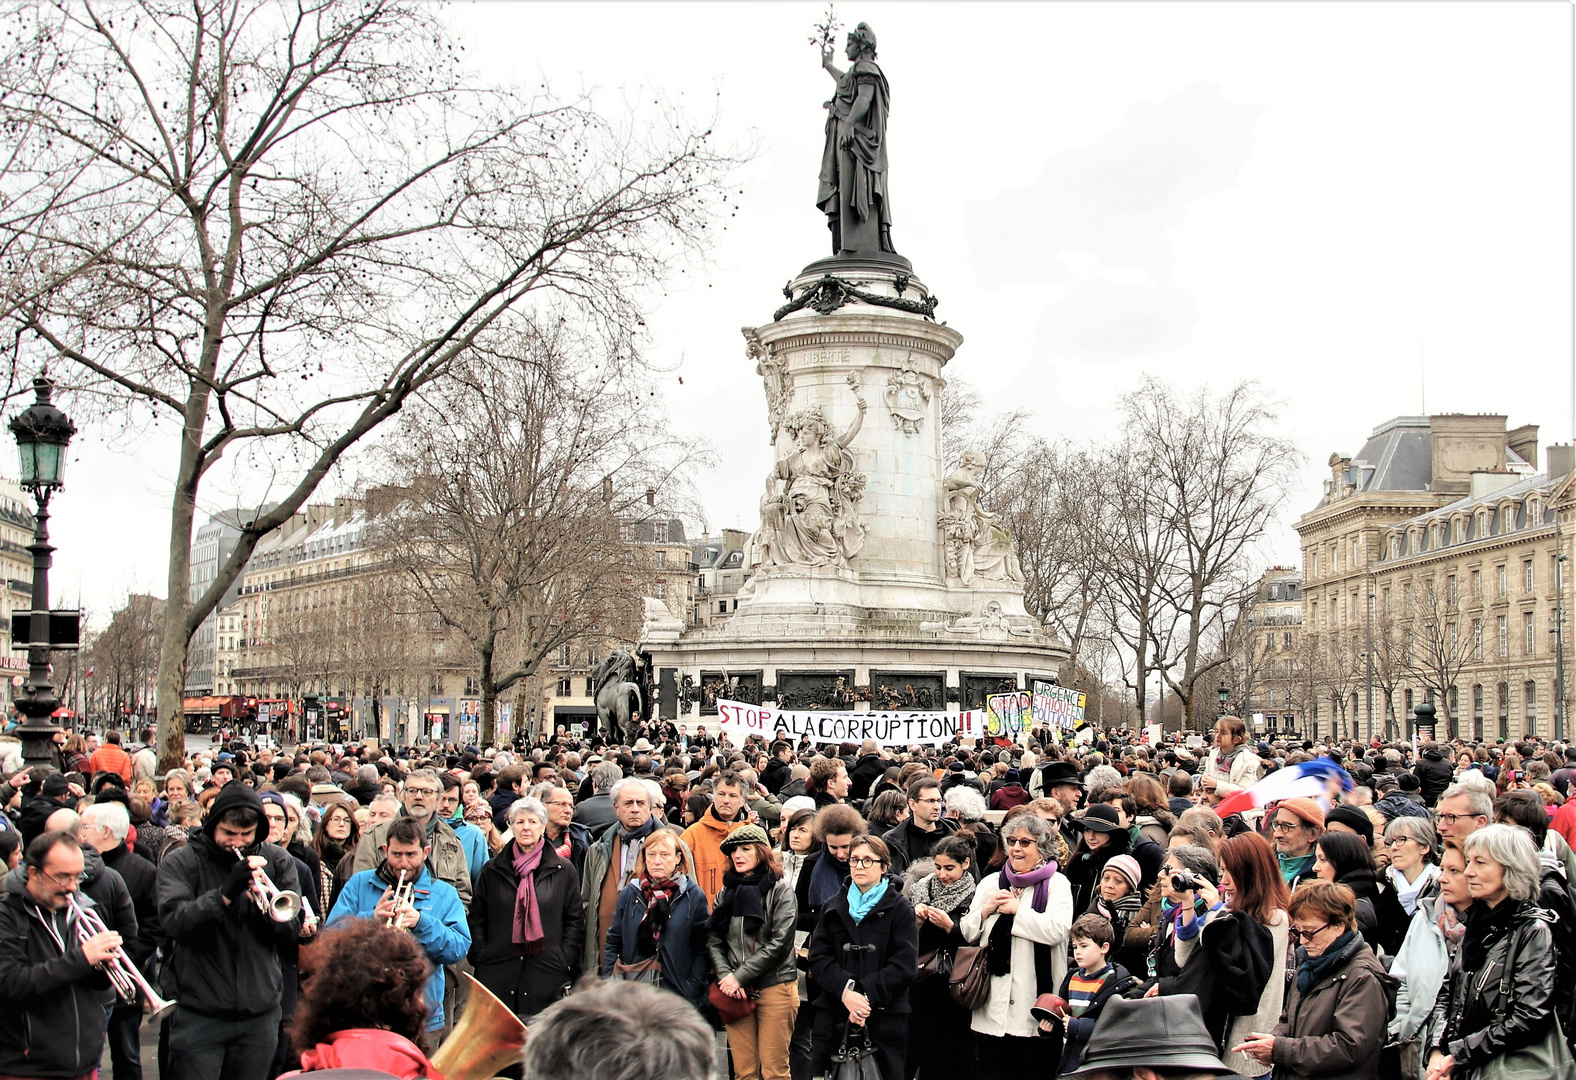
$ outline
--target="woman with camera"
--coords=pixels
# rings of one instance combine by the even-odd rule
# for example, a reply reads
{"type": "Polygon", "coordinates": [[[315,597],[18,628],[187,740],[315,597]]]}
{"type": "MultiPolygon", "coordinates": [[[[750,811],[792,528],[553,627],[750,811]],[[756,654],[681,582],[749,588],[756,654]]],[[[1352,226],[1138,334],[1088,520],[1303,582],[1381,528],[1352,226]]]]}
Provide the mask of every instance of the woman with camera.
{"type": "Polygon", "coordinates": [[[1385,1041],[1390,979],[1357,931],[1356,899],[1348,885],[1313,879],[1293,892],[1289,905],[1290,935],[1301,944],[1295,954],[1297,966],[1280,1022],[1267,1032],[1255,1032],[1231,1050],[1254,1059],[1257,1071],[1272,1067],[1277,1080],[1338,1076],[1347,1080],[1372,1080],[1378,1075],[1380,1055],[1385,1041]]]}

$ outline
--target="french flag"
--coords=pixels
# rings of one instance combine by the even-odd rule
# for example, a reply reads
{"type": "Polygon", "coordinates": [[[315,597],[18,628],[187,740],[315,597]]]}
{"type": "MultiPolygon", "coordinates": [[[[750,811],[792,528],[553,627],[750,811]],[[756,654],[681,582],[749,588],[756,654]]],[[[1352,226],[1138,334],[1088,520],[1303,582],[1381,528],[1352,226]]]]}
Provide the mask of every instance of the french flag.
{"type": "Polygon", "coordinates": [[[1354,784],[1349,774],[1330,759],[1321,757],[1274,771],[1249,789],[1229,796],[1214,809],[1222,819],[1247,810],[1261,808],[1282,800],[1301,797],[1328,798],[1332,779],[1338,783],[1342,791],[1352,790],[1354,784]]]}

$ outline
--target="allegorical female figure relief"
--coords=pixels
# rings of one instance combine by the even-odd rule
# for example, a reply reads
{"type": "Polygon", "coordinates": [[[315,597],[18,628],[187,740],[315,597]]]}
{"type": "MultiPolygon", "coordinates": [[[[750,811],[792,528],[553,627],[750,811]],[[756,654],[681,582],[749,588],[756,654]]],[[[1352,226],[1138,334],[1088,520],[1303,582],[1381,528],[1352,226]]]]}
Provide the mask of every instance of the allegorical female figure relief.
{"type": "Polygon", "coordinates": [[[846,54],[851,63],[846,72],[833,65],[831,47],[822,52],[822,67],[838,82],[834,97],[823,105],[828,111],[817,205],[828,217],[834,254],[893,252],[888,201],[886,131],[890,100],[889,85],[876,61],[876,38],[869,26],[861,22],[847,37],[846,54]]]}
{"type": "Polygon", "coordinates": [[[848,448],[861,427],[867,404],[859,398],[857,415],[847,431],[832,437],[819,405],[793,413],[783,427],[795,439],[796,450],[778,461],[768,482],[768,492],[762,503],[762,527],[759,533],[761,563],[769,566],[846,564],[862,547],[866,529],[858,520],[857,506],[865,484],[865,475],[856,471],[854,456],[848,448]]]}

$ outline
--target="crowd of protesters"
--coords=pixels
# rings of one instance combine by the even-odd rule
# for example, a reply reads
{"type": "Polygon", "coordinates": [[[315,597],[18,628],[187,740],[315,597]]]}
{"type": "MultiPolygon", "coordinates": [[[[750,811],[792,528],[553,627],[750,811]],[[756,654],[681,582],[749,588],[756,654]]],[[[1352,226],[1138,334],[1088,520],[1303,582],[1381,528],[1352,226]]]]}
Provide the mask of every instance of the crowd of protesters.
{"type": "MultiPolygon", "coordinates": [[[[8,866],[0,932],[0,1077],[88,1078],[106,1055],[115,1080],[142,1080],[141,1037],[156,1037],[159,1073],[174,1080],[270,1080],[289,1071],[358,1065],[403,1078],[435,1074],[425,1054],[444,1040],[464,1006],[462,971],[533,1025],[656,1025],[677,1057],[741,1080],[810,1080],[862,1059],[886,1080],[1152,1074],[1460,1080],[1498,1076],[1576,1077],[1568,1041],[1576,1027],[1576,747],[1542,741],[1422,743],[1251,739],[1243,721],[1223,716],[1206,739],[1150,746],[1126,728],[1068,740],[902,747],[730,739],[646,723],[622,746],[550,732],[513,747],[308,745],[286,754],[227,742],[160,773],[151,750],[116,733],[64,740],[58,767],[7,768],[0,789],[0,852],[8,866]],[[1122,1014],[1137,1031],[1165,1016],[1197,1035],[1196,1053],[1156,1044],[1157,1064],[1124,1059],[1107,1017],[1122,1014]],[[1270,775],[1323,758],[1341,767],[1324,790],[1270,802],[1242,795],[1270,775]],[[134,964],[175,1007],[153,1026],[105,974],[118,963],[134,964]],[[300,896],[299,909],[271,910],[261,879],[300,896]]],[[[548,1037],[506,1075],[558,1076],[548,1037]]],[[[629,1048],[582,1035],[559,1056],[584,1064],[588,1045],[629,1048]]]]}

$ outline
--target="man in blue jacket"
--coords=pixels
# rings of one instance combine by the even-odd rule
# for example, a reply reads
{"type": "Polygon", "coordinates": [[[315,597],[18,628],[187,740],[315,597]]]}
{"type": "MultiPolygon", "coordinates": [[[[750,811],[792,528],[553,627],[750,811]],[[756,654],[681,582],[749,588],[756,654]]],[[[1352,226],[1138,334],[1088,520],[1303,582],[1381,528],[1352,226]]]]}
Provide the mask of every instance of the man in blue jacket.
{"type": "Polygon", "coordinates": [[[390,823],[382,850],[383,859],[376,868],[357,873],[346,883],[327,920],[329,926],[344,918],[367,918],[411,932],[435,967],[425,989],[429,1010],[428,1031],[444,1028],[445,965],[457,964],[468,952],[472,941],[465,911],[455,887],[433,877],[426,863],[429,852],[424,830],[413,818],[401,817],[390,823]],[[403,871],[407,883],[414,882],[411,901],[396,906],[394,893],[403,871]]]}

